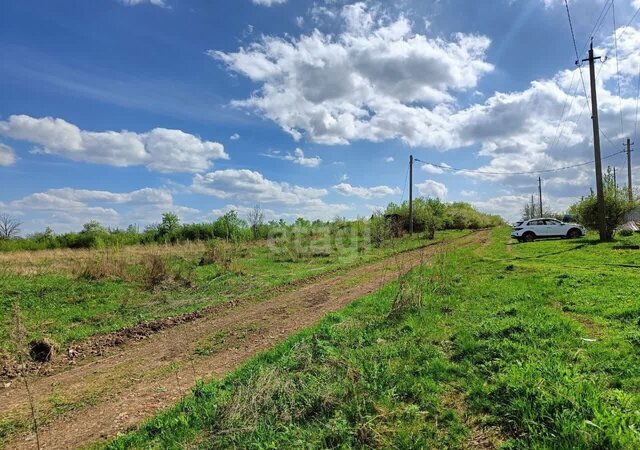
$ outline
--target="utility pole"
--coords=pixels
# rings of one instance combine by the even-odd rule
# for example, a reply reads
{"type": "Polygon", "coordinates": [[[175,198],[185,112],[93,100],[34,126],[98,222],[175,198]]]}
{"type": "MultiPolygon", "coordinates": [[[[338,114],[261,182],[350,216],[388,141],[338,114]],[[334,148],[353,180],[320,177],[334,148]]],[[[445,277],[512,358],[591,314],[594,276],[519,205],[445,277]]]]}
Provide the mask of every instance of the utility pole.
{"type": "Polygon", "coordinates": [[[617,182],[616,168],[617,167],[613,166],[613,172],[614,190],[614,198],[617,198],[617,191],[618,187],[617,182]]]}
{"type": "Polygon", "coordinates": [[[540,217],[541,217],[544,215],[543,210],[542,193],[541,184],[541,177],[539,177],[539,199],[540,217]]]}
{"type": "Polygon", "coordinates": [[[589,50],[589,57],[583,61],[589,61],[590,75],[591,98],[592,104],[592,117],[594,141],[594,146],[596,185],[598,210],[598,225],[600,241],[608,241],[605,213],[605,207],[603,187],[601,154],[597,102],[596,85],[595,60],[601,57],[594,57],[593,46],[593,38],[589,50]]]}
{"type": "Polygon", "coordinates": [[[627,153],[628,175],[628,184],[627,182],[629,201],[633,203],[633,195],[632,176],[631,153],[631,145],[633,145],[628,137],[627,139],[626,146],[627,153]]]}
{"type": "Polygon", "coordinates": [[[532,195],[531,198],[531,206],[530,215],[529,219],[531,219],[535,218],[535,208],[534,199],[534,195],[532,195]]]}
{"type": "Polygon", "coordinates": [[[410,155],[409,179],[409,231],[410,235],[413,235],[413,168],[414,160],[413,155],[410,155]]]}

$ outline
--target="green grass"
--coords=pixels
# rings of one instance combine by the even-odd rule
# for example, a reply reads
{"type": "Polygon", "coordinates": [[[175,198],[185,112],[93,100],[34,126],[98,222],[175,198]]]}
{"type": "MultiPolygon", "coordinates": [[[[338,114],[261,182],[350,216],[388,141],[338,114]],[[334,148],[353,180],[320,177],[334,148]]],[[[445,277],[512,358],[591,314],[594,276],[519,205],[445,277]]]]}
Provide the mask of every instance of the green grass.
{"type": "MultiPolygon", "coordinates": [[[[640,273],[633,266],[640,264],[640,251],[612,249],[618,243],[598,244],[593,239],[544,241],[507,247],[508,229],[497,229],[488,245],[454,250],[431,266],[413,270],[402,283],[394,283],[325,318],[319,325],[293,337],[275,349],[257,357],[223,380],[197,384],[190,396],[135,431],[108,444],[108,449],[161,448],[462,448],[470,442],[492,440],[505,448],[566,449],[640,449],[640,273]],[[407,300],[412,289],[422,291],[422,303],[407,300]],[[389,315],[393,304],[399,313],[389,315]]],[[[625,240],[639,243],[638,235],[625,240]]]]}
{"type": "MultiPolygon", "coordinates": [[[[370,262],[400,251],[411,249],[431,243],[416,235],[413,239],[402,238],[383,248],[368,247],[364,253],[358,253],[355,246],[342,248],[326,257],[311,257],[293,260],[275,257],[271,249],[265,246],[251,246],[247,253],[236,257],[236,270],[224,271],[214,264],[199,266],[200,254],[187,258],[172,255],[170,247],[166,252],[165,257],[172,272],[180,273],[189,283],[175,282],[151,291],[140,282],[109,279],[94,281],[81,277],[60,273],[19,276],[0,266],[0,354],[15,351],[11,338],[13,305],[18,304],[30,340],[47,337],[62,348],[91,336],[116,330],[141,322],[190,312],[230,300],[256,297],[270,289],[313,276],[370,262]]],[[[452,238],[468,232],[447,231],[438,234],[437,239],[452,238]]],[[[130,272],[140,269],[132,266],[130,272]]]]}

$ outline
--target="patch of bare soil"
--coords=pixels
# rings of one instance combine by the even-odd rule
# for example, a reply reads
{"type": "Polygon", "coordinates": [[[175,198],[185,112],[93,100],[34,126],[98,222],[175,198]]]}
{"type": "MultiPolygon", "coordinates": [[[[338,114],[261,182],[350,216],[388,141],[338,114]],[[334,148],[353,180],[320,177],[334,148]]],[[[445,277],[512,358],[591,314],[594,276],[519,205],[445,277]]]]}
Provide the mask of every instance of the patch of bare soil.
{"type": "Polygon", "coordinates": [[[479,417],[468,412],[464,395],[456,390],[452,390],[443,397],[442,406],[455,412],[461,420],[470,431],[469,435],[462,448],[472,450],[491,450],[499,448],[504,443],[505,439],[498,427],[486,424],[482,417],[479,417]]]}
{"type": "Polygon", "coordinates": [[[480,246],[476,249],[474,253],[478,256],[479,256],[483,255],[488,246],[491,244],[491,237],[490,233],[485,233],[477,236],[477,239],[480,244],[480,246]]]}
{"type": "MultiPolygon", "coordinates": [[[[41,425],[39,436],[42,449],[60,449],[75,448],[111,438],[134,427],[147,418],[174,403],[187,394],[197,379],[221,378],[259,352],[272,347],[290,335],[314,324],[326,314],[339,309],[395,279],[399,273],[398,266],[407,271],[438,251],[438,244],[358,268],[323,277],[262,301],[248,301],[225,304],[184,317],[166,319],[157,323],[138,326],[95,339],[78,347],[77,351],[85,357],[82,363],[57,368],[52,374],[30,377],[30,388],[41,425]],[[202,350],[202,342],[213,342],[207,351],[202,350]],[[353,278],[361,281],[353,284],[353,278]]],[[[0,416],[3,421],[18,423],[31,421],[24,383],[15,380],[0,391],[0,416]]],[[[24,449],[37,448],[33,432],[10,435],[6,449],[24,449]]],[[[447,243],[450,247],[468,245],[488,236],[489,231],[481,231],[447,243]]]]}

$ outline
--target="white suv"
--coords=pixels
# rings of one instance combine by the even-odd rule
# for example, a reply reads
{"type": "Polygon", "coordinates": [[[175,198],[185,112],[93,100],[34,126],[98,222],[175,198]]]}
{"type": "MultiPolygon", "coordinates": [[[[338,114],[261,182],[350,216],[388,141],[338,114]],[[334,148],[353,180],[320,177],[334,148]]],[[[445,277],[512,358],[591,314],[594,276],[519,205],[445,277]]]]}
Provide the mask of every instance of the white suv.
{"type": "Polygon", "coordinates": [[[527,220],[517,224],[512,230],[511,236],[519,241],[531,242],[538,238],[556,237],[567,238],[578,238],[586,234],[586,230],[584,226],[574,223],[566,223],[550,218],[538,218],[536,219],[527,220]]]}

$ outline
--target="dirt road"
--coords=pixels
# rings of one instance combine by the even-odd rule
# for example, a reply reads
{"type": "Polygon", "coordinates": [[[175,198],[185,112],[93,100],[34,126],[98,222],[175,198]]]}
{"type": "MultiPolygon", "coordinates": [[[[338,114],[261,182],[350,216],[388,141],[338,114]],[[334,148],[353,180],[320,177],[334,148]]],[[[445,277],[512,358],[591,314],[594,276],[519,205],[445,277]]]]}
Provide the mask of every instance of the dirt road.
{"type": "MultiPolygon", "coordinates": [[[[75,448],[111,438],[118,433],[127,431],[158,411],[171,405],[189,392],[196,379],[220,378],[259,352],[272,347],[294,333],[312,325],[324,316],[375,290],[433,255],[443,244],[409,252],[318,280],[310,284],[263,301],[245,302],[199,319],[164,330],[145,340],[128,343],[108,355],[56,374],[31,380],[30,386],[41,423],[39,436],[42,449],[60,449],[75,448]]],[[[26,393],[23,383],[15,383],[11,387],[0,390],[0,423],[12,420],[28,421],[30,416],[26,393]]],[[[9,449],[36,448],[35,433],[13,435],[5,447],[9,449]]],[[[488,239],[489,231],[482,231],[448,242],[449,246],[461,246],[488,239]]]]}

